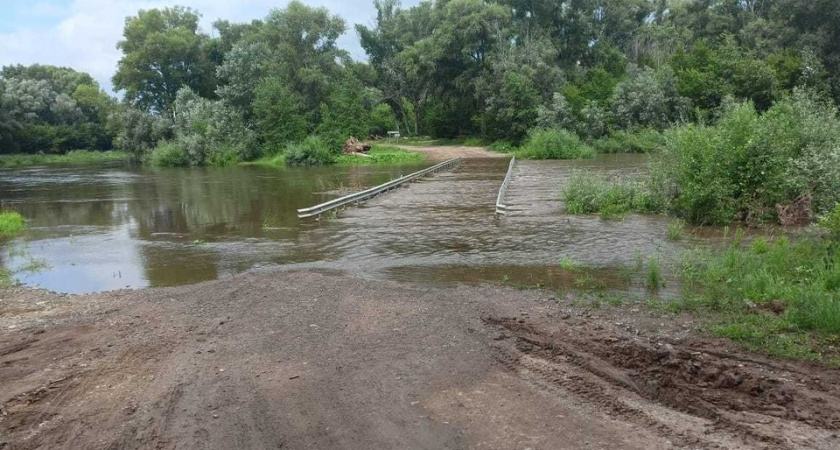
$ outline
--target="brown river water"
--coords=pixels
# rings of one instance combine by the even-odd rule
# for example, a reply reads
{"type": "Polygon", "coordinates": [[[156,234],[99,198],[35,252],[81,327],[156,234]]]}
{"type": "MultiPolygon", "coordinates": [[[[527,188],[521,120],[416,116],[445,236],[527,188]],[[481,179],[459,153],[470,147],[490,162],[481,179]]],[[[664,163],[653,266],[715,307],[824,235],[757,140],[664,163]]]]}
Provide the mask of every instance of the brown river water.
{"type": "Polygon", "coordinates": [[[456,168],[399,189],[325,220],[298,220],[295,210],[412,172],[422,167],[333,167],[302,169],[243,167],[207,169],[155,169],[127,166],[66,166],[0,170],[0,206],[17,210],[30,220],[28,229],[19,238],[0,243],[0,264],[12,270],[23,284],[69,293],[188,284],[218,278],[261,267],[340,270],[368,278],[437,283],[509,282],[558,288],[586,285],[579,271],[573,273],[560,267],[562,259],[583,267],[607,289],[644,293],[643,284],[629,276],[627,268],[652,258],[666,265],[674,261],[688,244],[668,241],[666,217],[631,215],[620,221],[605,221],[596,217],[563,215],[560,193],[564,180],[575,169],[597,170],[608,174],[644,171],[646,157],[637,155],[609,155],[586,161],[517,161],[505,202],[511,210],[506,217],[494,216],[495,197],[507,170],[507,158],[469,159],[456,168]]]}

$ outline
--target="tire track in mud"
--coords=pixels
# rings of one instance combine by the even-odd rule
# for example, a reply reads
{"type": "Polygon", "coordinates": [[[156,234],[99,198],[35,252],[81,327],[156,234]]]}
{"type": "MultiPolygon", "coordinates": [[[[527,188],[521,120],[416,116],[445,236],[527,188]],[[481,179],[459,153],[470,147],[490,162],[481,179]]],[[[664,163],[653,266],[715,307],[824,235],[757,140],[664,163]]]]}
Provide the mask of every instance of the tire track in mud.
{"type": "Polygon", "coordinates": [[[572,394],[613,416],[652,430],[682,448],[763,448],[767,449],[836,448],[840,445],[837,432],[840,428],[840,395],[817,375],[813,380],[804,370],[786,374],[776,366],[757,363],[748,364],[736,355],[715,355],[691,348],[662,343],[654,345],[637,340],[593,333],[578,329],[542,330],[522,319],[508,318],[484,318],[485,323],[498,328],[502,334],[493,347],[495,360],[519,377],[543,390],[572,394]],[[791,376],[800,378],[793,383],[791,376]]]}

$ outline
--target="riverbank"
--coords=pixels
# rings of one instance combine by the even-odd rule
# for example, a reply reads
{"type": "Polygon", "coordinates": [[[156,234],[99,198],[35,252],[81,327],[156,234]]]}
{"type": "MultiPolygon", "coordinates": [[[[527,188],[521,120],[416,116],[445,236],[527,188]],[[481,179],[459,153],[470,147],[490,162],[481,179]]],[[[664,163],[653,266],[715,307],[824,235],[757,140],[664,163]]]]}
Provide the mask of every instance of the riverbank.
{"type": "Polygon", "coordinates": [[[696,322],[688,316],[661,317],[639,305],[595,310],[573,306],[574,302],[547,292],[486,286],[445,288],[363,280],[336,273],[261,271],[189,286],[68,297],[24,289],[2,291],[0,306],[0,408],[0,444],[22,449],[67,446],[75,448],[406,448],[638,448],[836,448],[840,406],[840,374],[820,366],[772,361],[698,334],[696,322]]]}
{"type": "Polygon", "coordinates": [[[52,164],[87,163],[103,163],[126,162],[130,162],[130,156],[127,152],[113,151],[108,151],[104,152],[84,150],[76,150],[63,154],[22,154],[0,155],[0,168],[5,167],[17,167],[52,164]]]}
{"type": "MultiPolygon", "coordinates": [[[[393,146],[374,145],[366,156],[340,154],[336,157],[333,164],[340,166],[383,165],[402,165],[421,164],[426,162],[427,158],[423,153],[393,146]]],[[[284,154],[279,154],[274,156],[269,156],[263,157],[254,161],[244,162],[240,165],[252,165],[268,167],[286,167],[287,163],[284,154]]]]}

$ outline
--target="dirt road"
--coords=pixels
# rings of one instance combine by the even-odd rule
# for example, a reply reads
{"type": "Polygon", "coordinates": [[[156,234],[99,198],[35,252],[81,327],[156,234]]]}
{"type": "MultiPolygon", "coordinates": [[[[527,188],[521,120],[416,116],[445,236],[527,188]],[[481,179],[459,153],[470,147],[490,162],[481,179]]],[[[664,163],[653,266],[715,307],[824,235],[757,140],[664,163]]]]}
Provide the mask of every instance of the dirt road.
{"type": "Polygon", "coordinates": [[[548,293],[496,287],[435,288],[356,279],[344,275],[309,272],[252,272],[223,280],[182,287],[66,297],[26,290],[0,292],[0,448],[5,449],[467,449],[839,448],[840,404],[838,372],[818,367],[779,363],[730,349],[726,344],[692,337],[692,321],[654,318],[643,311],[574,309],[548,293]]]}

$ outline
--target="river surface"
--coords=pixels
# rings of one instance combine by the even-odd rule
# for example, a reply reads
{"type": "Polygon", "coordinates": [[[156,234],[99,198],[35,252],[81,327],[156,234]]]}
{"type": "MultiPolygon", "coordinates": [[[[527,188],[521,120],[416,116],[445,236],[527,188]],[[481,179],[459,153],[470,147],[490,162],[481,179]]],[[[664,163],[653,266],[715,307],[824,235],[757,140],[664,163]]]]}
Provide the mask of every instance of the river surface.
{"type": "Polygon", "coordinates": [[[631,215],[619,222],[563,214],[559,191],[572,170],[597,170],[609,174],[644,170],[645,156],[612,154],[587,161],[518,161],[506,199],[510,214],[497,218],[494,213],[495,198],[508,166],[507,158],[469,159],[454,169],[404,187],[324,220],[298,220],[296,210],[412,172],[422,167],[335,167],[300,169],[245,167],[206,169],[154,169],[126,166],[69,166],[0,170],[0,206],[15,209],[29,219],[29,227],[21,237],[0,244],[0,264],[12,270],[23,284],[69,293],[188,284],[227,276],[258,267],[306,268],[347,271],[369,278],[442,283],[501,281],[552,286],[581,285],[581,277],[559,267],[563,259],[587,268],[608,287],[626,291],[644,290],[625,275],[627,267],[652,259],[670,261],[685,247],[667,240],[667,218],[631,215]]]}

